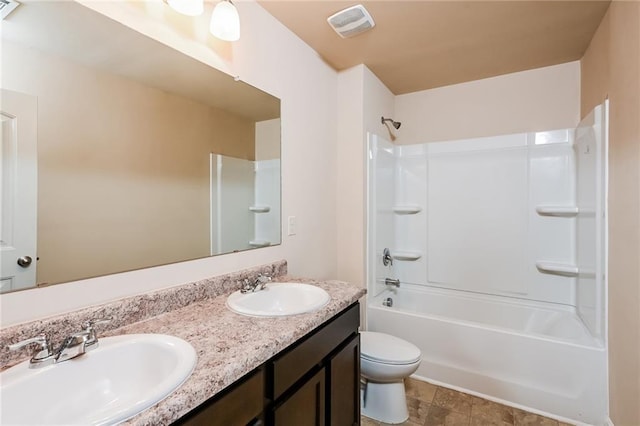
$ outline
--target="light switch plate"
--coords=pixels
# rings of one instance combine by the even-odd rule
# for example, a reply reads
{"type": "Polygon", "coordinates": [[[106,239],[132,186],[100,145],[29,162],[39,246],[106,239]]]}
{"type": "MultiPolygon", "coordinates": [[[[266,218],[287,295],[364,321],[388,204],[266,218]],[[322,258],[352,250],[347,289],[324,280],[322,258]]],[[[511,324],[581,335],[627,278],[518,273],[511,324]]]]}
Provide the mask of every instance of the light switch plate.
{"type": "Polygon", "coordinates": [[[291,236],[296,235],[296,225],[297,225],[295,216],[289,216],[288,219],[288,235],[291,236]]]}

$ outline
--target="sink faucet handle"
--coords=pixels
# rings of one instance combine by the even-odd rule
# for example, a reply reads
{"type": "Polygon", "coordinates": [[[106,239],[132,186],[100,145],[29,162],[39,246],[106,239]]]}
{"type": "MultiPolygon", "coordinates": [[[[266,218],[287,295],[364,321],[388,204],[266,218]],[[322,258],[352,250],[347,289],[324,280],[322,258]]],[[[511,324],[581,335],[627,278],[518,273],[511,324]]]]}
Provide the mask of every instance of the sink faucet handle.
{"type": "Polygon", "coordinates": [[[252,290],[253,288],[248,278],[246,278],[242,280],[242,286],[241,291],[242,293],[246,293],[252,290]]]}
{"type": "Polygon", "coordinates": [[[266,284],[270,282],[272,278],[271,277],[267,275],[259,274],[256,279],[254,291],[258,290],[262,290],[266,288],[266,284]]]}
{"type": "Polygon", "coordinates": [[[32,344],[36,344],[40,346],[40,351],[33,355],[33,359],[37,360],[42,359],[49,357],[52,353],[52,349],[48,337],[45,333],[41,333],[34,337],[27,339],[21,341],[7,346],[8,349],[12,351],[20,349],[24,347],[32,344]]]}
{"type": "Polygon", "coordinates": [[[108,323],[112,321],[112,318],[97,318],[89,320],[83,322],[82,327],[83,329],[88,330],[92,329],[94,326],[108,323]]]}
{"type": "Polygon", "coordinates": [[[95,326],[105,324],[110,322],[113,318],[97,318],[86,321],[82,324],[83,332],[86,333],[87,337],[85,344],[86,349],[92,349],[92,346],[97,344],[98,339],[94,328],[95,326]]]}
{"type": "Polygon", "coordinates": [[[271,281],[272,279],[269,275],[263,274],[259,274],[256,278],[257,281],[261,283],[266,283],[271,281]]]}

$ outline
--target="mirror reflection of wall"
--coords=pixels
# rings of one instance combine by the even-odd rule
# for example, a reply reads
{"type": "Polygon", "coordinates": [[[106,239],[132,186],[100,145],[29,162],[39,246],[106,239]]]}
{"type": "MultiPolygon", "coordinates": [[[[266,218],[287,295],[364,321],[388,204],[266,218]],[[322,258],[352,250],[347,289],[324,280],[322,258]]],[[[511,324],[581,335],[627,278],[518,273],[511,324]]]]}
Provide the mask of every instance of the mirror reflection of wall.
{"type": "MultiPolygon", "coordinates": [[[[62,9],[95,19],[97,32],[109,28],[102,37],[119,39],[117,51],[94,49],[68,48],[65,54],[58,54],[63,48],[46,49],[32,40],[28,46],[9,36],[3,21],[2,60],[2,88],[37,98],[37,254],[36,285],[46,285],[252,248],[248,245],[213,251],[211,233],[210,153],[214,153],[259,163],[258,158],[280,159],[279,100],[229,77],[222,95],[233,97],[235,87],[246,96],[248,87],[269,108],[263,114],[242,113],[241,108],[224,109],[225,99],[210,102],[186,95],[209,83],[208,74],[217,82],[219,72],[179,53],[185,64],[175,64],[176,52],[77,4],[56,4],[56,14],[62,9]],[[128,36],[142,42],[146,55],[168,65],[165,74],[128,49],[128,36]],[[191,88],[184,84],[190,80],[175,74],[176,70],[193,71],[191,88]],[[146,82],[146,74],[153,74],[149,81],[164,80],[172,90],[146,82]],[[265,126],[272,129],[271,138],[257,145],[265,126]],[[164,54],[173,56],[171,61],[161,61],[164,54]]],[[[269,244],[280,244],[279,194],[281,177],[277,172],[277,219],[269,223],[277,226],[269,244]]],[[[52,7],[28,2],[9,16],[19,23],[20,11],[25,17],[30,7],[52,7]]],[[[245,215],[246,226],[233,226],[237,229],[254,227],[255,215],[245,215]]],[[[244,216],[236,212],[221,219],[244,216]]],[[[83,34],[76,34],[74,40],[83,40],[83,34]]]]}

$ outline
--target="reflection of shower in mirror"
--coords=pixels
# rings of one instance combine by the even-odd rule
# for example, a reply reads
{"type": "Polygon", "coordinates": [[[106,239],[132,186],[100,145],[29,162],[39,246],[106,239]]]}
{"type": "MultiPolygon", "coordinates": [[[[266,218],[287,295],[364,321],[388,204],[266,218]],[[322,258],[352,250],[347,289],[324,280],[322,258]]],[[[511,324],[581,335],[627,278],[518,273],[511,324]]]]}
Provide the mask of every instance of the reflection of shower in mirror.
{"type": "Polygon", "coordinates": [[[248,160],[212,153],[210,158],[211,174],[211,206],[210,210],[211,228],[211,255],[239,251],[278,244],[280,239],[279,228],[274,228],[273,224],[280,221],[280,159],[248,160]]]}

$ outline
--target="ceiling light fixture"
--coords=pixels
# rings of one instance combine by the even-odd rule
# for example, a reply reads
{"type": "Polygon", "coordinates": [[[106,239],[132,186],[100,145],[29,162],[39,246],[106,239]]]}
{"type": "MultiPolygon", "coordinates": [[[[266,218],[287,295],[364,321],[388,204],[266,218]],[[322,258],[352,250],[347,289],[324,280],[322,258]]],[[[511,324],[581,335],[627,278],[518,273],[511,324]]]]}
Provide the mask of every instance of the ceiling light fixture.
{"type": "Polygon", "coordinates": [[[240,24],[238,11],[230,0],[221,0],[215,7],[212,14],[210,25],[210,32],[217,38],[227,41],[237,41],[240,37],[240,24]]]}
{"type": "Polygon", "coordinates": [[[168,4],[176,11],[182,14],[190,16],[198,16],[202,14],[204,9],[203,4],[203,0],[167,0],[168,4]]]}
{"type": "MultiPolygon", "coordinates": [[[[212,35],[222,40],[229,41],[237,41],[240,37],[240,23],[238,11],[234,5],[230,0],[221,0],[215,7],[212,14],[209,28],[212,35]]],[[[190,16],[198,16],[202,14],[204,9],[204,0],[165,0],[172,9],[182,14],[190,16]]]]}

